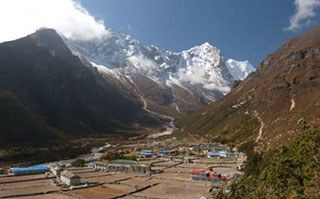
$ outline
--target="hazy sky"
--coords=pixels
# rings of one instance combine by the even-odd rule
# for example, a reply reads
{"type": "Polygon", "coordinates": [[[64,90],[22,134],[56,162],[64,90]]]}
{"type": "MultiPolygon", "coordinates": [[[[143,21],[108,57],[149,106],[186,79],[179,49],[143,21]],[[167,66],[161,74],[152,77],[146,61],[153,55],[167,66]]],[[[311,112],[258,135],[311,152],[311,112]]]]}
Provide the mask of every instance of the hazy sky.
{"type": "Polygon", "coordinates": [[[211,0],[80,0],[81,4],[92,14],[99,19],[103,19],[107,27],[110,27],[118,31],[130,34],[144,44],[153,44],[165,49],[173,51],[179,51],[184,50],[207,41],[221,49],[224,56],[241,60],[248,59],[255,67],[259,63],[270,53],[274,51],[286,40],[309,29],[314,26],[320,21],[319,16],[313,16],[320,10],[318,9],[320,0],[211,0]],[[290,18],[293,18],[291,26],[289,23],[290,18]],[[291,30],[285,29],[289,27],[291,30]]]}
{"type": "Polygon", "coordinates": [[[53,28],[68,38],[84,40],[95,38],[108,34],[107,28],[112,28],[120,32],[127,33],[146,45],[152,44],[164,49],[176,52],[187,49],[205,42],[209,42],[222,50],[222,54],[227,58],[232,58],[240,60],[249,60],[255,67],[270,53],[276,50],[284,41],[313,27],[320,22],[320,0],[0,0],[0,42],[16,39],[32,33],[42,27],[53,28]]]}

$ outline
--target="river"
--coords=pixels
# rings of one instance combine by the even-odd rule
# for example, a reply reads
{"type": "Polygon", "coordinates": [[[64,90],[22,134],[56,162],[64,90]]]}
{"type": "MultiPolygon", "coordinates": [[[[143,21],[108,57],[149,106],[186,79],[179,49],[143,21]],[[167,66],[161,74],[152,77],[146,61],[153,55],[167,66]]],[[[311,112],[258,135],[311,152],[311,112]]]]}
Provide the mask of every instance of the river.
{"type": "Polygon", "coordinates": [[[111,145],[107,143],[104,144],[106,145],[99,147],[93,148],[90,153],[86,154],[80,155],[73,159],[63,160],[47,163],[44,164],[47,165],[54,164],[63,165],[67,165],[72,164],[75,160],[80,159],[82,159],[86,161],[87,162],[89,162],[100,159],[102,157],[103,153],[101,153],[101,151],[111,147],[111,145]]]}
{"type": "MultiPolygon", "coordinates": [[[[94,161],[100,159],[103,155],[104,154],[100,152],[106,149],[111,147],[111,145],[107,143],[104,144],[106,145],[99,147],[93,148],[90,153],[81,155],[76,157],[76,158],[71,159],[63,160],[47,163],[44,164],[47,165],[56,164],[61,165],[69,165],[71,164],[78,159],[82,159],[88,162],[94,161]]],[[[163,125],[164,131],[152,134],[147,137],[149,139],[155,139],[160,137],[163,136],[172,134],[175,129],[176,131],[176,128],[174,124],[174,119],[170,117],[162,115],[161,114],[162,119],[165,119],[166,121],[163,125]]]]}

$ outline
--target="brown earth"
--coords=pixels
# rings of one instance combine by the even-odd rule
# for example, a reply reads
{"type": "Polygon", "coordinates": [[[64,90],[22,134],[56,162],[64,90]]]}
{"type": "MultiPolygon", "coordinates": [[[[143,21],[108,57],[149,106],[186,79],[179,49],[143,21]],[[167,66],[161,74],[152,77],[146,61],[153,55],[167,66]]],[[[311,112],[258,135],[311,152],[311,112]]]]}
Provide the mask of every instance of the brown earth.
{"type": "Polygon", "coordinates": [[[280,49],[266,58],[255,72],[251,74],[242,82],[236,85],[228,95],[209,106],[194,114],[183,117],[178,124],[184,132],[203,135],[208,139],[213,139],[233,145],[244,146],[243,144],[255,145],[257,150],[267,150],[276,148],[287,143],[299,134],[297,133],[305,128],[319,123],[320,113],[320,25],[318,27],[303,35],[286,42],[280,49]]]}

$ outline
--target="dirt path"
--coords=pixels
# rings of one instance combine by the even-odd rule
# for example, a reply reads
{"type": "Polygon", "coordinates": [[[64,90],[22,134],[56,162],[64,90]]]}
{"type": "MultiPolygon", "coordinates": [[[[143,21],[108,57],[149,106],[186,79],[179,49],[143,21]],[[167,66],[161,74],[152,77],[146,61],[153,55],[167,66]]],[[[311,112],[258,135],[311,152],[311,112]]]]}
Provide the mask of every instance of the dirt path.
{"type": "Polygon", "coordinates": [[[255,111],[253,115],[259,120],[260,124],[259,133],[255,141],[256,143],[259,142],[262,137],[263,133],[263,129],[265,125],[262,119],[257,111],[255,111]]]}

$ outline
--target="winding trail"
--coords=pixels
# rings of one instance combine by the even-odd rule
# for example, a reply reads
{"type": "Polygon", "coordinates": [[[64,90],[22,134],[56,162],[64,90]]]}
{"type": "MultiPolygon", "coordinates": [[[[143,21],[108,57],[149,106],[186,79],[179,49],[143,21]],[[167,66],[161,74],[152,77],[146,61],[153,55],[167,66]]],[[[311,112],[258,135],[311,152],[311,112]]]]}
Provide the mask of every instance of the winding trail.
{"type": "MultiPolygon", "coordinates": [[[[147,138],[157,138],[163,136],[172,134],[175,129],[176,131],[176,128],[174,124],[174,118],[169,116],[158,113],[155,112],[149,109],[148,108],[147,101],[144,96],[130,76],[126,76],[126,77],[132,84],[135,87],[134,90],[139,97],[143,103],[143,110],[144,110],[154,117],[162,120],[166,122],[162,126],[165,130],[162,132],[161,132],[149,135],[147,138]]],[[[174,103],[175,106],[177,111],[180,112],[180,110],[177,104],[174,103]]]]}
{"type": "Polygon", "coordinates": [[[292,111],[295,107],[296,103],[293,97],[291,97],[291,102],[290,111],[292,111]]]}
{"type": "Polygon", "coordinates": [[[259,120],[260,124],[259,133],[255,141],[256,143],[259,142],[262,137],[263,133],[263,129],[265,125],[262,119],[257,111],[255,110],[254,114],[253,115],[259,120]]]}
{"type": "Polygon", "coordinates": [[[91,152],[87,154],[80,155],[75,158],[71,159],[61,160],[52,162],[44,163],[46,165],[51,165],[55,164],[62,165],[66,165],[70,164],[78,159],[83,159],[87,162],[89,162],[100,159],[103,155],[103,153],[101,151],[103,150],[111,147],[111,145],[107,143],[105,143],[105,145],[100,147],[96,147],[92,149],[91,148],[91,152]]]}
{"type": "MultiPolygon", "coordinates": [[[[292,89],[291,86],[293,85],[291,85],[288,77],[291,72],[292,72],[295,65],[292,65],[285,77],[285,80],[288,85],[289,85],[289,89],[291,90],[292,89]]],[[[291,99],[290,102],[291,100],[291,105],[289,110],[291,111],[295,108],[296,104],[295,100],[294,99],[294,94],[293,94],[290,92],[289,94],[291,99]]]]}
{"type": "Polygon", "coordinates": [[[179,106],[175,103],[172,104],[175,106],[176,111],[180,114],[181,112],[179,106]]]}

